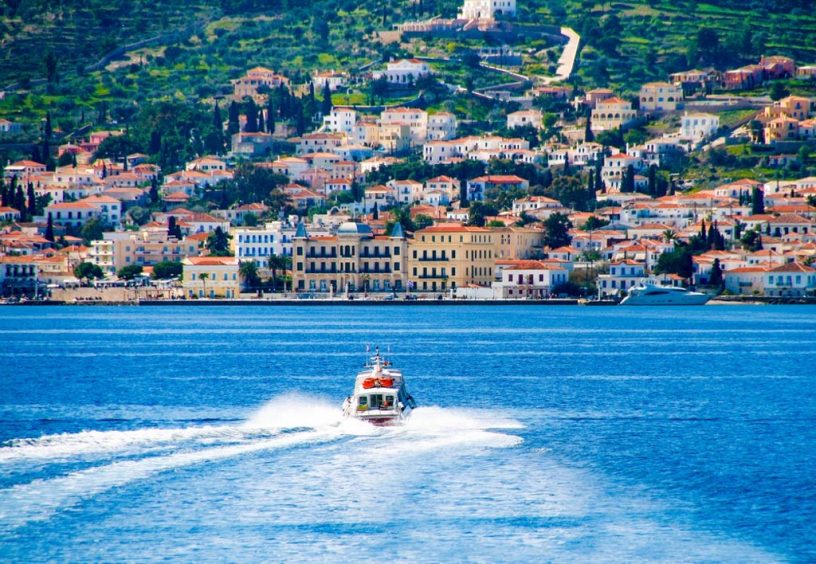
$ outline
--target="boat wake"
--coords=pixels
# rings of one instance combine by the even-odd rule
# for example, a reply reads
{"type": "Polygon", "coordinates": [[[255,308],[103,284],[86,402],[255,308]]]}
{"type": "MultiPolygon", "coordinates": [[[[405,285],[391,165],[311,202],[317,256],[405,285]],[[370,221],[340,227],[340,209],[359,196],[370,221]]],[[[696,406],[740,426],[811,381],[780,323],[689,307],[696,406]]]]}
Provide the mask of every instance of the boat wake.
{"type": "Polygon", "coordinates": [[[418,454],[436,449],[500,448],[515,446],[521,438],[501,431],[521,428],[517,422],[483,412],[431,407],[415,409],[405,426],[382,429],[352,418],[344,418],[337,406],[323,399],[300,395],[287,395],[273,399],[238,424],[103,431],[91,430],[10,441],[0,448],[0,474],[10,486],[0,490],[0,534],[11,532],[30,522],[47,520],[59,512],[105,492],[167,471],[214,463],[257,453],[305,448],[301,456],[308,457],[318,449],[350,442],[358,450],[360,441],[375,460],[382,453],[418,454]],[[30,480],[33,471],[39,476],[30,480]]]}

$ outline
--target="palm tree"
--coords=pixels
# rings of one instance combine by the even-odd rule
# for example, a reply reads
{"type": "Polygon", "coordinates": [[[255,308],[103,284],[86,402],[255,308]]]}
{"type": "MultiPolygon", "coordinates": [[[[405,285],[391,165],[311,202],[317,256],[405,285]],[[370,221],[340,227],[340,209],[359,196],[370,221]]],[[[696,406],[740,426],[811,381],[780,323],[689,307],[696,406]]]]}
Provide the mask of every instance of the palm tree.
{"type": "Polygon", "coordinates": [[[673,230],[669,229],[663,232],[663,238],[666,243],[668,243],[676,239],[676,234],[673,230]]]}
{"type": "Polygon", "coordinates": [[[241,261],[239,267],[239,274],[245,284],[250,290],[257,287],[260,281],[258,275],[257,266],[254,260],[249,260],[247,261],[241,261]]]}
{"type": "Polygon", "coordinates": [[[203,291],[204,297],[207,297],[206,286],[206,281],[210,278],[209,274],[205,272],[206,273],[201,273],[199,277],[203,284],[203,291]]]}
{"type": "Polygon", "coordinates": [[[285,270],[287,263],[287,257],[273,254],[269,256],[268,261],[268,267],[272,273],[272,288],[274,292],[276,290],[277,274],[277,270],[285,270]]]}

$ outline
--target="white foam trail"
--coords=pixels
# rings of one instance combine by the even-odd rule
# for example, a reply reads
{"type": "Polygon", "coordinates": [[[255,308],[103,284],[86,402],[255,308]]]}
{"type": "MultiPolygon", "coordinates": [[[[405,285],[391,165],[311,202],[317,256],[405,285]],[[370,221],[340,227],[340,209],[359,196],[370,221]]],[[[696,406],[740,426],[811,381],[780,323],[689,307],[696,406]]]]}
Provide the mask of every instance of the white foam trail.
{"type": "Polygon", "coordinates": [[[48,435],[36,438],[14,439],[5,447],[0,447],[0,464],[37,460],[58,461],[93,455],[117,455],[133,453],[144,454],[156,448],[177,446],[182,443],[192,441],[205,445],[221,442],[242,442],[257,439],[257,433],[274,433],[289,429],[321,429],[331,427],[341,427],[347,434],[365,434],[374,432],[368,425],[343,419],[340,407],[322,399],[299,394],[288,394],[270,401],[253,413],[242,425],[212,425],[175,428],[150,428],[121,431],[87,431],[48,435]]]}
{"type": "Polygon", "coordinates": [[[173,445],[186,441],[208,439],[239,440],[245,437],[245,433],[233,427],[227,426],[199,426],[201,427],[140,429],[127,431],[84,431],[77,433],[70,433],[47,435],[34,439],[15,439],[10,442],[10,446],[0,448],[0,464],[31,459],[44,460],[56,460],[92,454],[111,453],[141,449],[152,446],[173,445]]]}
{"type": "Polygon", "coordinates": [[[82,500],[99,494],[109,489],[147,478],[159,472],[265,450],[279,449],[312,442],[319,442],[329,440],[338,434],[331,432],[306,431],[248,444],[212,448],[198,451],[136,460],[121,461],[72,473],[58,478],[39,480],[19,485],[0,491],[0,530],[17,528],[29,522],[46,520],[59,510],[77,504],[82,500]]]}
{"type": "Polygon", "coordinates": [[[419,407],[412,411],[405,425],[406,429],[412,432],[437,433],[443,433],[467,430],[488,430],[505,429],[509,430],[525,428],[522,424],[499,413],[486,410],[472,410],[429,406],[427,407],[419,407]]]}

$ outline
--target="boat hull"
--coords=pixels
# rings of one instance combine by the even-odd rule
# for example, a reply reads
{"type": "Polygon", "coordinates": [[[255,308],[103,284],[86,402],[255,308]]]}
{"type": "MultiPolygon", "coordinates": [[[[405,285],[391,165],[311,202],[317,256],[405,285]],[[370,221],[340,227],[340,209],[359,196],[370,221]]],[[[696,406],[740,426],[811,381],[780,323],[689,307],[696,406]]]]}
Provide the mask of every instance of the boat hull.
{"type": "Polygon", "coordinates": [[[652,297],[646,296],[628,296],[619,304],[629,306],[686,306],[705,305],[709,300],[709,296],[702,294],[683,294],[685,295],[652,297]]]}

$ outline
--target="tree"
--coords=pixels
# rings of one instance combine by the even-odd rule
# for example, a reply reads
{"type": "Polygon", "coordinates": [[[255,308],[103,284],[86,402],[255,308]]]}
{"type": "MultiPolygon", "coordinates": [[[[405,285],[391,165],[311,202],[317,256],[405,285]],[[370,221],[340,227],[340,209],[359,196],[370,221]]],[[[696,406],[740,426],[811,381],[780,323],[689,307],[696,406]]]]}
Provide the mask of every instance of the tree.
{"type": "Polygon", "coordinates": [[[229,239],[232,237],[219,226],[208,236],[205,246],[211,256],[232,256],[229,247],[229,239]]]}
{"type": "Polygon", "coordinates": [[[764,197],[764,193],[761,189],[757,187],[753,187],[751,195],[752,215],[759,215],[765,213],[764,197]]]}
{"type": "Polygon", "coordinates": [[[47,223],[45,235],[44,234],[45,239],[53,243],[55,239],[54,235],[53,222],[52,214],[49,212],[47,219],[47,223]]]}
{"type": "Polygon", "coordinates": [[[206,283],[210,276],[209,273],[204,272],[199,274],[199,279],[201,280],[203,288],[203,293],[205,297],[207,296],[206,283]]]}
{"type": "Polygon", "coordinates": [[[321,108],[321,112],[323,116],[327,116],[331,113],[332,109],[332,103],[331,92],[328,80],[324,84],[322,101],[321,108]]]}
{"type": "Polygon", "coordinates": [[[699,28],[696,39],[696,46],[698,54],[707,62],[716,62],[719,56],[719,50],[720,44],[719,37],[716,31],[710,28],[699,28]]]}
{"type": "Polygon", "coordinates": [[[593,142],[595,138],[594,134],[592,130],[591,117],[591,110],[588,110],[587,112],[585,130],[585,142],[593,142]]]}
{"type": "Polygon", "coordinates": [[[260,284],[260,278],[258,274],[257,266],[254,260],[249,260],[239,262],[239,276],[243,281],[246,288],[251,289],[257,288],[260,284]]]}
{"type": "Polygon", "coordinates": [[[53,52],[49,51],[46,55],[45,60],[46,73],[46,77],[48,82],[55,82],[57,79],[57,59],[53,52]]]}
{"type": "Polygon", "coordinates": [[[484,226],[486,222],[486,217],[494,216],[498,214],[499,210],[493,206],[485,202],[475,201],[470,203],[468,210],[468,224],[476,226],[484,226]]]}
{"type": "Polygon", "coordinates": [[[80,234],[86,243],[89,244],[95,240],[102,240],[106,226],[99,218],[91,218],[81,227],[80,234]]]}
{"type": "Polygon", "coordinates": [[[74,274],[77,278],[86,282],[95,279],[103,278],[104,274],[101,268],[97,265],[92,263],[83,262],[74,267],[74,274]]]}
{"type": "Polygon", "coordinates": [[[177,223],[175,216],[168,216],[168,237],[174,237],[178,240],[182,240],[183,236],[180,226],[177,223]]]}
{"type": "Polygon", "coordinates": [[[593,231],[601,228],[609,224],[608,220],[601,219],[594,215],[592,215],[583,224],[580,229],[584,231],[593,231]]]}
{"type": "Polygon", "coordinates": [[[654,197],[656,196],[658,191],[657,186],[657,177],[656,179],[657,166],[653,164],[649,166],[648,173],[648,194],[654,197]]]}
{"type": "Polygon", "coordinates": [[[631,193],[635,191],[635,174],[633,165],[628,165],[625,170],[621,186],[621,192],[631,193]]]}
{"type": "Polygon", "coordinates": [[[771,86],[769,95],[772,101],[777,101],[790,95],[790,91],[785,87],[784,83],[779,81],[775,81],[771,86]]]}
{"type": "Polygon", "coordinates": [[[142,207],[138,206],[133,206],[128,210],[127,215],[134,224],[139,225],[143,225],[147,223],[150,219],[151,215],[150,211],[142,207]]]}
{"type": "Polygon", "coordinates": [[[655,274],[669,273],[673,273],[686,278],[690,278],[693,274],[693,267],[692,252],[689,245],[682,244],[678,244],[673,251],[660,254],[655,270],[655,274]]]}
{"type": "Polygon", "coordinates": [[[277,274],[278,270],[284,270],[288,268],[291,263],[291,257],[273,254],[268,257],[268,267],[272,273],[272,288],[275,292],[277,281],[277,274]]]}
{"type": "Polygon", "coordinates": [[[158,180],[155,175],[151,180],[151,186],[149,194],[152,203],[157,203],[160,199],[158,187],[158,180]]]}
{"type": "Polygon", "coordinates": [[[245,129],[246,132],[258,132],[258,110],[254,101],[251,97],[246,100],[245,109],[246,120],[245,129]]]}
{"type": "Polygon", "coordinates": [[[715,258],[712,264],[712,268],[711,275],[709,281],[709,285],[714,287],[721,288],[723,284],[723,276],[721,268],[719,259],[715,258]]]}
{"type": "Polygon", "coordinates": [[[230,104],[228,110],[228,119],[227,134],[230,136],[240,131],[240,110],[239,106],[237,102],[233,100],[230,104]]]}
{"type": "Polygon", "coordinates": [[[163,261],[155,264],[153,267],[152,278],[155,279],[168,279],[181,277],[183,270],[183,266],[181,262],[163,261]]]}
{"type": "Polygon", "coordinates": [[[257,226],[258,222],[258,218],[256,214],[249,212],[244,214],[243,219],[243,225],[245,226],[252,227],[257,226]]]}
{"type": "Polygon", "coordinates": [[[37,213],[36,196],[34,191],[34,187],[33,183],[29,182],[27,188],[27,210],[29,218],[33,218],[37,213]]]}
{"type": "Polygon", "coordinates": [[[547,218],[544,222],[545,232],[545,236],[543,241],[544,245],[553,249],[569,245],[571,241],[571,237],[568,231],[573,227],[567,215],[560,213],[554,213],[547,218]]]}
{"type": "Polygon", "coordinates": [[[117,275],[120,279],[127,280],[132,280],[141,274],[143,270],[142,265],[126,265],[118,270],[117,275]]]}
{"type": "Polygon", "coordinates": [[[424,228],[432,226],[434,222],[433,218],[429,216],[422,214],[418,214],[414,219],[414,225],[416,230],[424,229],[424,228]]]}

